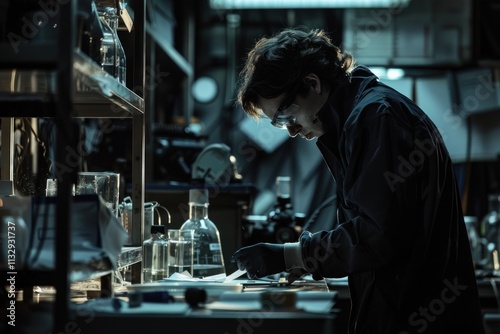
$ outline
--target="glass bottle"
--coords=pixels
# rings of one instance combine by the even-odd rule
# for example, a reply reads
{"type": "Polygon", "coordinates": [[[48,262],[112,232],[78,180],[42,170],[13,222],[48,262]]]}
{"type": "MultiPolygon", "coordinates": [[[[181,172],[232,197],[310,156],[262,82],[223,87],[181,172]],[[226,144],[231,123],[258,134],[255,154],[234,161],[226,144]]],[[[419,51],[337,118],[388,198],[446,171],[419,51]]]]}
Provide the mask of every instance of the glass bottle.
{"type": "Polygon", "coordinates": [[[104,37],[101,46],[102,65],[103,69],[116,78],[121,83],[125,85],[126,83],[126,58],[123,46],[117,34],[119,16],[117,14],[116,8],[112,7],[99,8],[99,14],[103,27],[103,33],[104,37]]]}
{"type": "Polygon", "coordinates": [[[166,231],[165,225],[152,225],[150,230],[151,232],[151,238],[144,241],[143,246],[143,283],[148,283],[157,281],[167,277],[167,266],[168,242],[165,235],[166,231]]]}
{"type": "Polygon", "coordinates": [[[106,8],[99,8],[99,18],[100,18],[103,31],[103,39],[102,39],[100,52],[101,54],[101,68],[115,78],[116,65],[115,67],[116,43],[114,33],[112,29],[109,24],[109,21],[107,13],[106,8]]]}
{"type": "Polygon", "coordinates": [[[181,230],[194,230],[194,247],[193,270],[193,277],[203,277],[221,274],[225,274],[225,269],[222,250],[220,240],[220,235],[216,225],[208,218],[208,208],[209,204],[208,197],[208,189],[191,189],[189,193],[189,219],[181,226],[181,230]]]}

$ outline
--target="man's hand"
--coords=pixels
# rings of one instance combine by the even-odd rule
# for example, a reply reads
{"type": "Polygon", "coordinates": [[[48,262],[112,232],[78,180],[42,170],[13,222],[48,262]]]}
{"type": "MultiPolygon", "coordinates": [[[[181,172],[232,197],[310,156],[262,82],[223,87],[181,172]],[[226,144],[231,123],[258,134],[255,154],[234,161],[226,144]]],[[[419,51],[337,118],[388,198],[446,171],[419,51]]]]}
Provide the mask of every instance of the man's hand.
{"type": "Polygon", "coordinates": [[[283,244],[259,243],[254,245],[241,248],[232,256],[232,262],[236,262],[239,269],[242,270],[246,270],[249,278],[252,279],[263,277],[285,271],[284,246],[283,244]]]}

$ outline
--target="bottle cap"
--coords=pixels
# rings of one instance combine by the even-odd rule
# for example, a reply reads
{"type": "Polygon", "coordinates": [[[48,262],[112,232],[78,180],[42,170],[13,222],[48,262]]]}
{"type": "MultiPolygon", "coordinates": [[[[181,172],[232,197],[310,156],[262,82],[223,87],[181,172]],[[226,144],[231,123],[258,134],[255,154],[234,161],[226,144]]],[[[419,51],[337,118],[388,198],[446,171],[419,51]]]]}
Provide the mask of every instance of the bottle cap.
{"type": "Polygon", "coordinates": [[[162,233],[160,234],[165,234],[166,229],[165,225],[151,225],[151,226],[150,230],[151,234],[162,233]]]}
{"type": "Polygon", "coordinates": [[[208,193],[208,189],[190,189],[189,194],[189,202],[205,204],[205,203],[209,203],[208,193]]]}

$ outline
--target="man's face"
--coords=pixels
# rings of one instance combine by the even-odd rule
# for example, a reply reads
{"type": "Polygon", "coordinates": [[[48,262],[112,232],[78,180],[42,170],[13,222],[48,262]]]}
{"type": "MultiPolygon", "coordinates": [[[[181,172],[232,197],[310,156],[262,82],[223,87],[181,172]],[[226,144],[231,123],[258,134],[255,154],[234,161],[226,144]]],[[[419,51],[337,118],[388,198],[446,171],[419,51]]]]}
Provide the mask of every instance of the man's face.
{"type": "Polygon", "coordinates": [[[292,97],[294,101],[285,101],[287,98],[286,93],[271,99],[259,98],[258,105],[262,111],[271,121],[273,125],[283,129],[287,129],[290,137],[295,137],[298,135],[307,140],[311,140],[319,137],[324,134],[323,125],[316,115],[324,104],[328,96],[328,91],[321,90],[319,85],[312,84],[305,96],[299,95],[292,97]]]}

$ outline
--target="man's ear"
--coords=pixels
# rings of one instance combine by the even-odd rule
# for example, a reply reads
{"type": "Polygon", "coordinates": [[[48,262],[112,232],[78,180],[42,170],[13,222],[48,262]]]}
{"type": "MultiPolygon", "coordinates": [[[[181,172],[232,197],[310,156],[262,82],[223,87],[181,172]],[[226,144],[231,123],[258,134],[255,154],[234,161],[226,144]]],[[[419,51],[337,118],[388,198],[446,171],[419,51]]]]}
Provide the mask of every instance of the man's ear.
{"type": "Polygon", "coordinates": [[[312,73],[309,73],[303,80],[305,84],[306,84],[318,94],[320,94],[322,90],[321,80],[319,78],[316,74],[312,73]]]}

